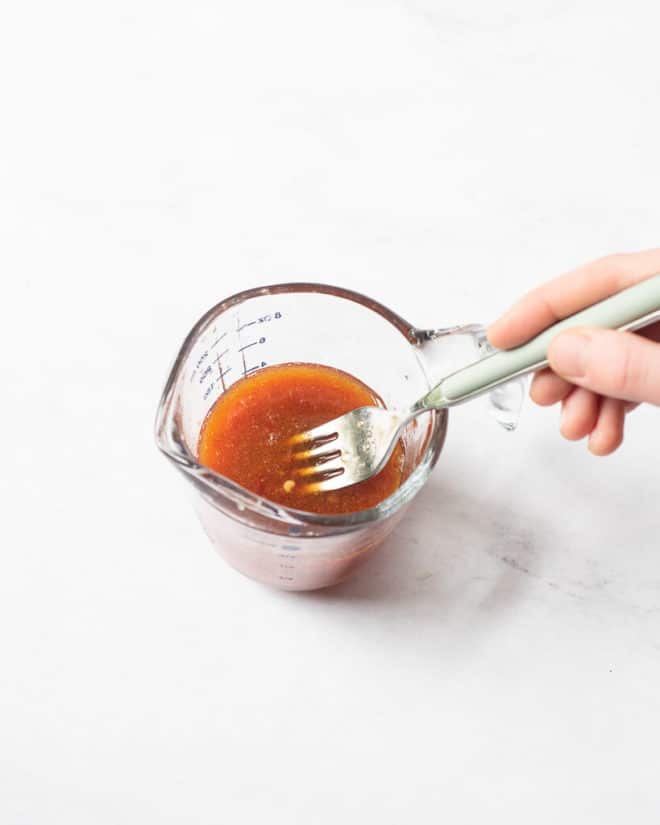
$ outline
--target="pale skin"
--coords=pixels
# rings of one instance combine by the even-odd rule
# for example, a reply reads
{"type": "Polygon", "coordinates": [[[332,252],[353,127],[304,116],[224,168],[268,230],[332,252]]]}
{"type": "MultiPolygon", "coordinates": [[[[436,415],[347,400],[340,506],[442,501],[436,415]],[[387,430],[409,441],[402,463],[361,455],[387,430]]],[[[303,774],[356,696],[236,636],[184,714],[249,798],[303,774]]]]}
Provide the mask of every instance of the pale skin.
{"type": "MultiPolygon", "coordinates": [[[[625,414],[642,402],[660,406],[660,322],[636,333],[584,328],[562,332],[551,343],[548,354],[550,367],[535,374],[530,390],[531,399],[543,407],[561,403],[560,431],[565,438],[576,441],[588,437],[588,448],[594,455],[605,456],[615,451],[623,441],[625,414]]],[[[495,347],[505,349],[518,346],[558,320],[660,272],[660,248],[637,253],[613,255],[591,262],[534,289],[521,299],[488,329],[488,338],[495,347]]]]}

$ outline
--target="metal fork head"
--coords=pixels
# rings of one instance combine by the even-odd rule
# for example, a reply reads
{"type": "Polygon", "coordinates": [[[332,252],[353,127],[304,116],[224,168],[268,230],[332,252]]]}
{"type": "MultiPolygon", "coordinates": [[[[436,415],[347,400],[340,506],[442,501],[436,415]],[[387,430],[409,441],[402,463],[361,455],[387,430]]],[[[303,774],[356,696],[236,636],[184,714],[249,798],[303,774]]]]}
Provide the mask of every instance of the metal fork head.
{"type": "Polygon", "coordinates": [[[396,445],[400,431],[408,419],[400,413],[376,407],[367,406],[359,408],[320,426],[294,436],[290,440],[294,464],[292,478],[304,481],[309,492],[332,491],[355,484],[377,474],[385,465],[396,445]]]}

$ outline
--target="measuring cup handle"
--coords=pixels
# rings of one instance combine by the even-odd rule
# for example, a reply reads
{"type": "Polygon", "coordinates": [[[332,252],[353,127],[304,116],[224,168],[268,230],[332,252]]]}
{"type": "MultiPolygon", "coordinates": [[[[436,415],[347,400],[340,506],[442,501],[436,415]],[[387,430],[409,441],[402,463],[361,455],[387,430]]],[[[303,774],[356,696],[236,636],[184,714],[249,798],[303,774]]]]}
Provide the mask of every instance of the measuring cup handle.
{"type": "MultiPolygon", "coordinates": [[[[436,385],[447,376],[456,372],[478,359],[483,361],[497,351],[488,343],[486,332],[486,327],[479,324],[468,324],[429,330],[416,330],[415,334],[424,357],[424,363],[432,385],[436,385]]],[[[498,388],[488,394],[487,405],[490,414],[499,425],[509,431],[515,429],[518,423],[526,392],[526,382],[523,377],[508,382],[505,387],[498,388]]]]}
{"type": "Polygon", "coordinates": [[[550,343],[557,334],[565,329],[588,326],[624,330],[636,329],[647,325],[660,317],[660,273],[605,300],[599,302],[557,323],[523,345],[511,350],[497,352],[448,376],[426,396],[424,403],[430,407],[449,406],[463,402],[488,391],[510,380],[541,368],[547,365],[547,352],[550,343]]]}

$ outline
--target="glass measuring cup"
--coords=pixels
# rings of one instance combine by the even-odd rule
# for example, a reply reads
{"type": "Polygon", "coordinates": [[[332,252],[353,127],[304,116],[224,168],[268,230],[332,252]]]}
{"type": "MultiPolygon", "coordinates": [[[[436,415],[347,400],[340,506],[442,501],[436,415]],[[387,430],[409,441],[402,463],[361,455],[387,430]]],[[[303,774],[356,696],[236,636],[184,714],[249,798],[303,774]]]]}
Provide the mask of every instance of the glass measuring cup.
{"type": "MultiPolygon", "coordinates": [[[[236,569],[264,583],[291,590],[315,589],[338,583],[363,563],[398,523],[411,501],[427,480],[444,444],[447,428],[447,410],[432,412],[411,423],[404,433],[405,458],[402,484],[391,496],[371,509],[344,515],[321,515],[294,510],[264,499],[197,462],[198,436],[206,415],[221,394],[236,381],[268,365],[296,362],[324,364],[348,372],[375,390],[388,408],[405,407],[427,392],[440,377],[488,352],[483,329],[477,325],[420,331],[382,305],[358,293],[336,287],[305,283],[276,285],[244,291],[217,304],[197,322],[182,345],[165,386],[157,412],[156,439],[160,449],[192,485],[194,507],[215,549],[236,569]]],[[[492,399],[504,426],[513,421],[522,395],[500,390],[492,399]]]]}

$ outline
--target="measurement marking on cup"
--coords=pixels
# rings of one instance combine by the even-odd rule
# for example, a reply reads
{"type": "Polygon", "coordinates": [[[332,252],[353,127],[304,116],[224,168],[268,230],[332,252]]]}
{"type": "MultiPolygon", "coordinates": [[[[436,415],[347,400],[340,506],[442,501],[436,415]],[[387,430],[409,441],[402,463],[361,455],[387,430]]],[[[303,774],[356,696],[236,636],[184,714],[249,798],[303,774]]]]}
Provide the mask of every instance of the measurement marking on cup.
{"type": "Polygon", "coordinates": [[[265,362],[261,362],[261,364],[248,369],[245,356],[245,351],[250,348],[257,345],[263,344],[267,341],[265,337],[262,337],[243,346],[238,349],[241,354],[243,365],[243,376],[245,377],[252,372],[253,372],[261,367],[265,366],[265,362]]]}
{"type": "MultiPolygon", "coordinates": [[[[195,366],[195,367],[190,376],[191,383],[197,375],[200,368],[204,363],[204,362],[208,357],[211,348],[203,351],[199,357],[195,366]]],[[[203,372],[199,380],[200,384],[205,378],[208,374],[208,366],[203,372]]]]}
{"type": "Polygon", "coordinates": [[[245,323],[237,327],[237,331],[239,332],[248,327],[254,325],[258,323],[255,319],[254,321],[248,322],[245,323]]]}
{"type": "MultiPolygon", "coordinates": [[[[238,350],[241,356],[242,362],[242,372],[244,378],[247,374],[247,368],[245,355],[244,348],[239,347],[238,350]]],[[[240,345],[241,335],[241,329],[243,328],[240,323],[240,316],[238,312],[236,314],[236,334],[238,342],[240,345]]]]}
{"type": "Polygon", "coordinates": [[[250,342],[242,347],[240,347],[238,351],[241,352],[253,346],[266,344],[266,338],[262,336],[258,340],[250,342]]]}
{"type": "Polygon", "coordinates": [[[223,392],[227,391],[226,390],[226,385],[224,379],[225,375],[226,375],[231,371],[232,367],[230,366],[223,370],[220,361],[221,356],[219,356],[214,360],[217,364],[218,370],[218,376],[222,386],[223,392]]]}
{"type": "Polygon", "coordinates": [[[212,349],[216,347],[218,343],[219,343],[226,337],[228,333],[224,332],[223,334],[219,336],[209,348],[210,349],[212,349]]]}
{"type": "MultiPolygon", "coordinates": [[[[230,371],[231,367],[223,370],[221,360],[224,357],[230,352],[230,348],[226,348],[221,353],[211,360],[216,364],[218,372],[218,379],[220,380],[223,392],[226,392],[226,385],[223,377],[230,371]]],[[[211,349],[225,337],[227,333],[222,334],[210,348],[211,349]]]]}

